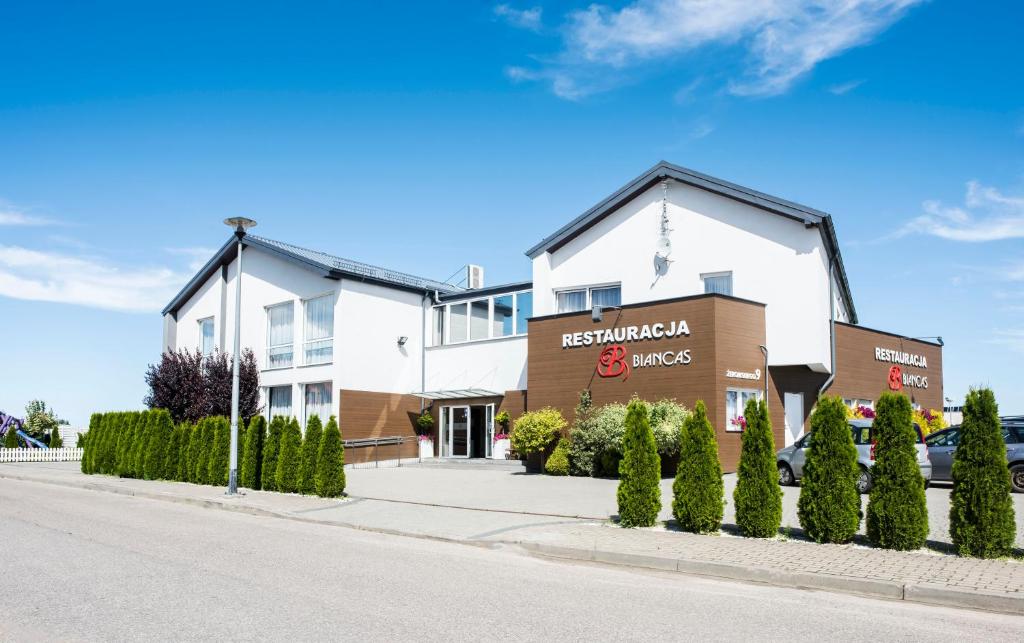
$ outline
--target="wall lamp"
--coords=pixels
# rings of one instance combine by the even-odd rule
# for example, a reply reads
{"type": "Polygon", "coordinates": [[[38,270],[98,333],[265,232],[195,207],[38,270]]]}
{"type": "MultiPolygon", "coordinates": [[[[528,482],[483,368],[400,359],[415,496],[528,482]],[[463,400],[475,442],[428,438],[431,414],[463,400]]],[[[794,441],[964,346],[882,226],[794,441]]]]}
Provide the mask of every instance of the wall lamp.
{"type": "Polygon", "coordinates": [[[944,347],[944,342],[942,336],[930,336],[926,337],[921,337],[909,338],[915,340],[935,340],[940,347],[944,347]]]}
{"type": "Polygon", "coordinates": [[[608,306],[594,305],[592,309],[592,321],[595,323],[599,323],[603,321],[603,310],[621,310],[621,306],[608,306]]]}
{"type": "Polygon", "coordinates": [[[397,345],[401,347],[405,345],[408,341],[408,337],[406,336],[399,336],[397,340],[397,345]]]}

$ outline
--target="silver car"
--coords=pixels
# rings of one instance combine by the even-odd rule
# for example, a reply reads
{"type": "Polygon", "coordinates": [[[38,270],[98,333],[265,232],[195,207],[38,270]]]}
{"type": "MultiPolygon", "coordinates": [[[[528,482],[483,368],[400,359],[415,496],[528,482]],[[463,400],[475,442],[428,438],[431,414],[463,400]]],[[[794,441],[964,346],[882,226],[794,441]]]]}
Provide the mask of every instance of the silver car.
{"type": "MultiPolygon", "coordinates": [[[[1007,449],[1007,463],[1009,467],[1012,487],[1015,492],[1024,493],[1024,417],[1001,418],[1003,436],[1007,449]]],[[[933,466],[933,476],[936,481],[952,481],[952,469],[953,457],[960,440],[960,426],[954,426],[929,435],[926,440],[933,466]]]]}
{"type": "MultiPolygon", "coordinates": [[[[856,483],[859,493],[867,493],[872,487],[871,471],[875,458],[875,448],[872,436],[872,420],[862,419],[849,420],[854,443],[858,454],[859,475],[856,483]]],[[[807,451],[812,434],[807,433],[790,446],[777,451],[777,465],[780,485],[794,485],[802,477],[807,451]]],[[[915,424],[917,459],[926,486],[931,482],[932,466],[928,452],[928,448],[924,442],[920,428],[915,424]]]]}

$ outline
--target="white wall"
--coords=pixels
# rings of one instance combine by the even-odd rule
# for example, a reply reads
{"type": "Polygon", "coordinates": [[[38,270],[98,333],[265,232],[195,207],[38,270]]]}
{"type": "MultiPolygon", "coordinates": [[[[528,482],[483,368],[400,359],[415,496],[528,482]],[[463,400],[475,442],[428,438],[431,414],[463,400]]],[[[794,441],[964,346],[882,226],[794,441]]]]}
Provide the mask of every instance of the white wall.
{"type": "Polygon", "coordinates": [[[502,394],[507,390],[518,390],[527,388],[527,336],[510,337],[427,348],[426,355],[427,377],[426,391],[474,388],[484,389],[502,394]]]}
{"type": "Polygon", "coordinates": [[[662,188],[657,184],[553,253],[543,253],[533,261],[534,314],[538,316],[556,313],[554,291],[567,288],[621,282],[623,305],[704,293],[700,274],[727,271],[733,272],[733,296],[765,303],[768,344],[771,364],[808,364],[822,370],[830,364],[828,327],[829,311],[827,255],[818,229],[672,180],[669,189],[669,213],[673,261],[666,275],[655,281],[654,258],[660,223],[662,188]]]}

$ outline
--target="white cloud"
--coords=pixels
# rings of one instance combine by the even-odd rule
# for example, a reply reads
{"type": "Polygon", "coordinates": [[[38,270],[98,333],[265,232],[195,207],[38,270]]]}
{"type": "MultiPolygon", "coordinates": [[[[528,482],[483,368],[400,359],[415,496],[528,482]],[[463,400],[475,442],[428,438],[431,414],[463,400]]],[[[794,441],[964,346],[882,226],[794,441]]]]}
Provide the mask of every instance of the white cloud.
{"type": "Polygon", "coordinates": [[[714,132],[715,126],[712,122],[705,118],[699,118],[693,125],[690,131],[689,135],[692,140],[696,140],[704,138],[714,132]]]}
{"type": "Polygon", "coordinates": [[[899,232],[898,236],[916,233],[926,234],[953,241],[976,242],[994,241],[1018,238],[1024,238],[1024,196],[1006,196],[995,188],[984,186],[974,180],[967,184],[964,206],[948,206],[936,200],[925,201],[922,207],[925,212],[911,221],[899,232]]]}
{"type": "Polygon", "coordinates": [[[993,335],[989,342],[1004,346],[1018,352],[1024,353],[1024,329],[998,329],[993,331],[993,335]]]}
{"type": "Polygon", "coordinates": [[[0,226],[45,226],[54,225],[55,222],[47,218],[30,215],[11,207],[0,204],[0,226]]]}
{"type": "Polygon", "coordinates": [[[760,96],[780,94],[822,61],[839,55],[848,49],[865,44],[902,17],[909,8],[926,0],[692,0],[637,0],[617,10],[598,3],[570,13],[563,28],[563,51],[538,78],[552,81],[562,76],[573,79],[578,97],[607,89],[608,83],[595,82],[611,70],[627,70],[672,61],[698,49],[714,47],[738,47],[745,61],[740,74],[729,82],[729,91],[737,95],[760,96]]]}
{"type": "Polygon", "coordinates": [[[158,312],[191,276],[163,267],[126,268],[116,266],[99,258],[41,251],[15,246],[0,246],[0,295],[18,299],[57,302],[127,312],[158,312]]]}
{"type": "Polygon", "coordinates": [[[855,80],[830,86],[827,90],[834,95],[840,96],[844,95],[852,91],[862,85],[866,81],[862,80],[855,80]]]}
{"type": "Polygon", "coordinates": [[[494,7],[493,11],[495,15],[515,27],[527,29],[535,31],[539,31],[542,26],[542,8],[538,6],[527,9],[516,9],[506,4],[499,4],[494,7]]]}
{"type": "Polygon", "coordinates": [[[216,253],[218,249],[203,247],[185,247],[181,248],[165,248],[165,251],[171,254],[185,256],[189,258],[189,262],[188,266],[191,271],[196,272],[206,264],[216,253]]]}

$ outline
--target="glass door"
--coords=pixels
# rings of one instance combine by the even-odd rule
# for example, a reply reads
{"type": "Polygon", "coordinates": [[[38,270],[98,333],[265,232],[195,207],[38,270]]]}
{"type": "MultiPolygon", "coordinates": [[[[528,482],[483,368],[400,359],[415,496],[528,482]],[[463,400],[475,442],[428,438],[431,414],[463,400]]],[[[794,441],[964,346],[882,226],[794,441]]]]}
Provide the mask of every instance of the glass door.
{"type": "Polygon", "coordinates": [[[439,424],[439,438],[438,451],[439,457],[443,458],[450,457],[450,407],[442,406],[439,424]]]}
{"type": "Polygon", "coordinates": [[[495,405],[492,403],[485,406],[485,433],[486,449],[485,458],[493,458],[492,450],[494,439],[494,427],[495,405]]]}
{"type": "Polygon", "coordinates": [[[457,458],[468,458],[470,454],[470,410],[468,406],[450,407],[450,427],[449,431],[450,441],[450,457],[457,458]]]}

